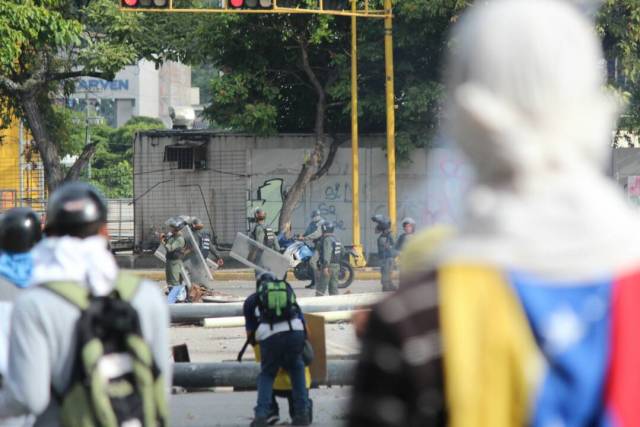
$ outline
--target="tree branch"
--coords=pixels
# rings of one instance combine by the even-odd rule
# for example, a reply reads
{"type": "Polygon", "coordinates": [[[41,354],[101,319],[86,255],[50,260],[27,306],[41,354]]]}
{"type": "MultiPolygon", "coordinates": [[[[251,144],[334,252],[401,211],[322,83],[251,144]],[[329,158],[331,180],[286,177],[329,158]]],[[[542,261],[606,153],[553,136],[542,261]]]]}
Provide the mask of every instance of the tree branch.
{"type": "Polygon", "coordinates": [[[85,77],[93,77],[98,78],[105,79],[109,77],[106,73],[100,72],[94,71],[96,72],[89,72],[81,70],[80,71],[76,71],[57,73],[48,74],[45,78],[49,81],[57,81],[64,80],[72,78],[85,77]]]}
{"type": "Polygon", "coordinates": [[[323,164],[315,173],[311,178],[311,182],[315,181],[323,176],[327,173],[331,166],[334,160],[337,153],[338,149],[348,138],[344,137],[340,138],[334,135],[331,135],[332,140],[331,144],[329,148],[329,152],[323,164]]]}
{"type": "Polygon", "coordinates": [[[12,80],[7,77],[0,75],[0,87],[4,88],[8,91],[13,92],[18,91],[19,87],[19,85],[12,80]]]}
{"type": "Polygon", "coordinates": [[[81,173],[86,166],[89,162],[96,151],[98,143],[94,142],[85,146],[82,152],[78,158],[71,167],[67,173],[65,179],[67,181],[73,181],[78,179],[81,173]]]}

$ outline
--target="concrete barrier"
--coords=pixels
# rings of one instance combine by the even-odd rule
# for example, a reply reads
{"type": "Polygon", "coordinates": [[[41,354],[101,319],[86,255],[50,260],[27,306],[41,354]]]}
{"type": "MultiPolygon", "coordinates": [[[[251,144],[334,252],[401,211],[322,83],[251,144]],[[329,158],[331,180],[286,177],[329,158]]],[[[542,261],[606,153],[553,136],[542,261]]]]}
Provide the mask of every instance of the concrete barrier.
{"type": "MultiPolygon", "coordinates": [[[[354,310],[371,306],[384,298],[387,294],[379,293],[362,293],[360,294],[353,294],[319,297],[299,298],[298,302],[304,313],[311,313],[354,310]]],[[[193,304],[174,304],[170,306],[171,321],[177,323],[199,323],[208,318],[213,318],[236,317],[243,316],[243,303],[195,303],[193,304]]]]}
{"type": "MultiPolygon", "coordinates": [[[[222,328],[245,327],[245,319],[241,316],[236,317],[214,318],[207,318],[203,320],[203,326],[206,328],[222,328]]],[[[362,311],[369,311],[367,310],[347,310],[345,311],[322,312],[312,313],[314,314],[323,317],[326,323],[350,322],[353,314],[362,311]]]]}
{"type": "MultiPolygon", "coordinates": [[[[186,388],[232,387],[243,389],[254,389],[256,385],[256,379],[260,371],[260,365],[255,362],[222,362],[220,363],[174,363],[173,368],[173,385],[186,388]]],[[[315,385],[340,386],[353,385],[353,377],[357,361],[349,360],[332,360],[327,362],[327,375],[326,379],[315,385]]]]}

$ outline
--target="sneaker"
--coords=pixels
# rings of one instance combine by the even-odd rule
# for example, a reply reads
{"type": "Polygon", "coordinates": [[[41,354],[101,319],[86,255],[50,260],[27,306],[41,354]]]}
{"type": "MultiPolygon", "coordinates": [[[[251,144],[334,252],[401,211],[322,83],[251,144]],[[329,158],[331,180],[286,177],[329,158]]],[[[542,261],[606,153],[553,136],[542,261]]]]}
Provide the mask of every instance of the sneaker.
{"type": "Polygon", "coordinates": [[[307,426],[311,425],[311,421],[308,415],[297,415],[292,418],[292,420],[291,425],[298,426],[307,426]]]}
{"type": "Polygon", "coordinates": [[[268,418],[256,417],[251,423],[249,427],[268,427],[269,425],[267,419],[268,418]]]}
{"type": "Polygon", "coordinates": [[[305,289],[314,289],[315,287],[315,283],[313,282],[312,281],[309,285],[305,286],[305,289]]]}
{"type": "Polygon", "coordinates": [[[270,425],[276,425],[280,420],[279,414],[277,413],[270,413],[267,417],[267,424],[270,425]]]}

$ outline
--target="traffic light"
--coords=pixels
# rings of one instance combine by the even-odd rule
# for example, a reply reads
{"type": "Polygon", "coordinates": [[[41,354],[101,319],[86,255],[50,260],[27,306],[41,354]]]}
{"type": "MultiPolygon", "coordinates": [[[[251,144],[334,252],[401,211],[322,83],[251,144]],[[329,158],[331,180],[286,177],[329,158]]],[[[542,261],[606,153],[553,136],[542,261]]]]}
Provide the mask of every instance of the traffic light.
{"type": "Polygon", "coordinates": [[[129,9],[134,8],[169,8],[169,0],[121,0],[121,7],[129,9]]]}
{"type": "Polygon", "coordinates": [[[237,9],[256,9],[260,8],[264,9],[268,9],[273,7],[273,0],[228,0],[228,4],[230,8],[237,9]]]}

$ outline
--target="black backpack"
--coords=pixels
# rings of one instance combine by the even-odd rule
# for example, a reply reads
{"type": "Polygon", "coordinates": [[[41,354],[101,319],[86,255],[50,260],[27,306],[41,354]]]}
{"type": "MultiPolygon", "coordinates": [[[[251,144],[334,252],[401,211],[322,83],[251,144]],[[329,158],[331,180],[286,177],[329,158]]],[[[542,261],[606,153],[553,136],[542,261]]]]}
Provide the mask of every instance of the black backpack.
{"type": "Polygon", "coordinates": [[[53,392],[61,407],[60,422],[62,427],[116,427],[129,426],[150,427],[167,426],[168,415],[164,380],[155,362],[149,345],[143,340],[138,315],[130,303],[137,290],[140,280],[134,276],[120,274],[117,280],[115,290],[109,296],[95,297],[84,287],[76,283],[66,282],[53,282],[42,286],[60,296],[81,310],[81,314],[76,326],[77,347],[70,384],[62,394],[53,392]]]}
{"type": "Polygon", "coordinates": [[[290,285],[285,280],[268,280],[260,283],[257,290],[257,303],[260,314],[260,322],[269,324],[272,330],[274,323],[287,321],[291,330],[291,321],[298,317],[301,311],[297,301],[295,293],[290,285]]]}

